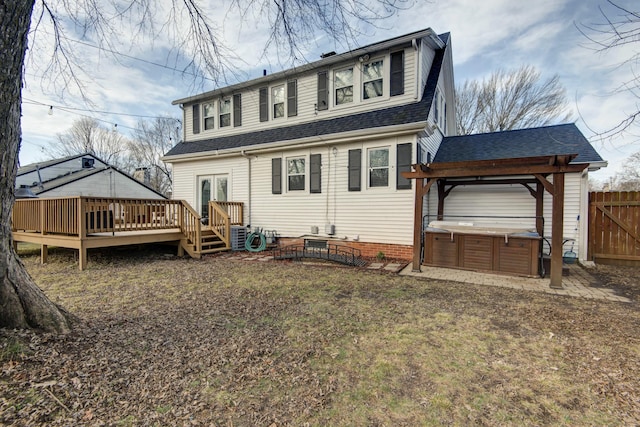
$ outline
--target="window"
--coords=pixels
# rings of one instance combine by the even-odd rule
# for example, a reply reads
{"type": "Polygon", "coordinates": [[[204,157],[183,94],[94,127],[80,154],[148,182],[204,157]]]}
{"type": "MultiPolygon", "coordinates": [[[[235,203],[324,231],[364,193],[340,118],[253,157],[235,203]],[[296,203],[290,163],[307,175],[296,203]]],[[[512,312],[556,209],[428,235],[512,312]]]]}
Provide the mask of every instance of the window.
{"type": "Polygon", "coordinates": [[[400,95],[404,94],[404,51],[399,51],[391,54],[390,87],[390,96],[400,95]]]}
{"type": "Polygon", "coordinates": [[[287,117],[297,116],[297,80],[292,80],[287,82],[287,117]]]}
{"type": "Polygon", "coordinates": [[[198,134],[200,131],[200,104],[194,104],[192,107],[192,120],[193,128],[192,130],[194,134],[198,134]]]}
{"type": "Polygon", "coordinates": [[[233,127],[237,127],[241,126],[242,122],[242,113],[241,94],[237,94],[233,95],[233,127]]]}
{"type": "Polygon", "coordinates": [[[340,71],[336,71],[334,84],[335,90],[335,101],[336,105],[344,104],[353,102],[353,68],[348,68],[340,71]]]}
{"type": "Polygon", "coordinates": [[[287,169],[288,191],[296,191],[305,189],[305,158],[293,158],[287,160],[287,169]]]}
{"type": "Polygon", "coordinates": [[[284,117],[285,111],[284,113],[285,108],[284,104],[285,100],[285,90],[284,85],[279,85],[272,87],[272,93],[271,91],[272,96],[273,118],[279,118],[284,117]]]}
{"type": "Polygon", "coordinates": [[[377,60],[363,66],[363,98],[368,99],[383,96],[383,60],[377,60]]]}
{"type": "Polygon", "coordinates": [[[222,127],[227,127],[231,125],[231,99],[227,98],[228,99],[220,99],[220,112],[219,125],[222,129],[222,127]]]}
{"type": "Polygon", "coordinates": [[[203,105],[204,121],[204,130],[209,130],[214,128],[214,103],[208,103],[203,105]]]}
{"type": "Polygon", "coordinates": [[[368,152],[369,178],[369,187],[384,187],[388,186],[389,172],[389,148],[377,148],[375,149],[370,149],[368,152]]]}

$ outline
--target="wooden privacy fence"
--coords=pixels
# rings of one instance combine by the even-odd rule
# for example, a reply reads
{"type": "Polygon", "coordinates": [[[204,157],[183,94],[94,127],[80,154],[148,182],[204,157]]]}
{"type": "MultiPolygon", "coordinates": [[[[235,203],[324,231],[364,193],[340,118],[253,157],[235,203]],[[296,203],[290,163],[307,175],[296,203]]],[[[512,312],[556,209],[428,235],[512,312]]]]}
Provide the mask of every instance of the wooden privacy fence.
{"type": "Polygon", "coordinates": [[[624,265],[640,265],[640,191],[623,191],[621,192],[589,192],[589,240],[588,255],[590,259],[598,263],[624,265]]]}

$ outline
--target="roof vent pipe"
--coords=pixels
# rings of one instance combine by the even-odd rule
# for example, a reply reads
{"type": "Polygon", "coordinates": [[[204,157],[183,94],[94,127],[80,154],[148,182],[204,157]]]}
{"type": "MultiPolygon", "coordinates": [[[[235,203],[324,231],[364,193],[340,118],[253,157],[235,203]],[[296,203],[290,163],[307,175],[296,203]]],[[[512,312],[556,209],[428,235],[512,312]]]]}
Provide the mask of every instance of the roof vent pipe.
{"type": "Polygon", "coordinates": [[[265,69],[263,69],[263,76],[266,76],[267,74],[267,70],[265,69]]]}

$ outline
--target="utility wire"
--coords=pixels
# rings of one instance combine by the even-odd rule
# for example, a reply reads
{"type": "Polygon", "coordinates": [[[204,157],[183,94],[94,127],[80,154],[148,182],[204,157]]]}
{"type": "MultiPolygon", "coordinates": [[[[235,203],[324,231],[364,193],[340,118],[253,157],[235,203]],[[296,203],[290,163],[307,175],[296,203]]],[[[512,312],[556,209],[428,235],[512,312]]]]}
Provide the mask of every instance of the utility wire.
{"type": "Polygon", "coordinates": [[[71,42],[75,43],[117,55],[133,60],[163,68],[184,74],[190,75],[199,78],[213,82],[215,82],[215,80],[204,76],[199,74],[193,73],[188,71],[175,68],[162,64],[154,62],[139,58],[97,45],[66,37],[64,38],[71,42]]]}

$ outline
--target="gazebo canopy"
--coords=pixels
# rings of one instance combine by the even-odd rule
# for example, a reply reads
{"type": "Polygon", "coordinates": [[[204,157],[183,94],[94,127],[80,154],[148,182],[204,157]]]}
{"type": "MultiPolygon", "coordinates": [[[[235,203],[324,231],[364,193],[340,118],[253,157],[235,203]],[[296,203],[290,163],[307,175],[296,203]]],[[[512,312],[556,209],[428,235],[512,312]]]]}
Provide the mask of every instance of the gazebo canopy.
{"type": "MultiPolygon", "coordinates": [[[[542,216],[543,208],[543,194],[545,190],[552,195],[551,258],[550,287],[562,287],[562,252],[564,201],[564,173],[579,173],[588,167],[589,163],[570,163],[578,154],[559,154],[542,156],[434,163],[412,165],[412,171],[401,173],[406,179],[416,179],[416,193],[414,211],[414,242],[413,269],[418,271],[420,267],[421,240],[423,208],[423,197],[427,194],[434,183],[439,181],[448,182],[452,180],[465,179],[465,185],[482,184],[497,184],[512,183],[521,184],[527,188],[536,199],[536,216],[542,216]],[[536,183],[536,189],[529,187],[531,183],[536,183]],[[495,178],[481,180],[488,177],[495,178]],[[553,179],[549,180],[550,175],[553,179]]],[[[439,213],[441,212],[444,197],[439,197],[439,213]]]]}

